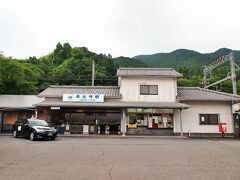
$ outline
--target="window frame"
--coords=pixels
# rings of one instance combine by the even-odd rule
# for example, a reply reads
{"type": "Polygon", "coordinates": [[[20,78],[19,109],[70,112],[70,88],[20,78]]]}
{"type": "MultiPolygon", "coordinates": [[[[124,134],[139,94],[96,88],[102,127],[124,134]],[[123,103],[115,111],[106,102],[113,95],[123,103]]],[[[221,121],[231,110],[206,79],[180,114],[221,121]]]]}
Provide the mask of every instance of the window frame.
{"type": "Polygon", "coordinates": [[[142,84],[141,86],[140,84],[140,95],[158,95],[158,85],[146,85],[142,84]],[[157,88],[156,93],[157,94],[153,93],[150,93],[150,87],[156,87],[157,88]],[[142,87],[147,87],[147,91],[149,92],[146,93],[142,93],[141,88],[142,87]]]}
{"type": "Polygon", "coordinates": [[[199,113],[199,124],[202,125],[218,125],[219,123],[220,118],[220,114],[214,113],[211,114],[199,113]],[[212,115],[217,115],[217,122],[215,123],[210,123],[210,116],[212,115]],[[203,117],[208,117],[206,118],[204,123],[201,123],[204,121],[201,121],[202,116],[203,117]]]}

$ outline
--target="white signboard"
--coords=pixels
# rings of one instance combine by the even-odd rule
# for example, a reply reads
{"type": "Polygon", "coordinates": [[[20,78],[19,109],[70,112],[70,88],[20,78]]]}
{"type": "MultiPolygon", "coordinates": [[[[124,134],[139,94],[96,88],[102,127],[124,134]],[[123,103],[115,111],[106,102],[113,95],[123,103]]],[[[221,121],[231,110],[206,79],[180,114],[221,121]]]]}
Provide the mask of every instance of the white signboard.
{"type": "Polygon", "coordinates": [[[104,95],[102,94],[63,94],[63,101],[68,102],[104,102],[104,95]]]}
{"type": "Polygon", "coordinates": [[[52,110],[60,110],[60,107],[51,107],[52,110]]]}
{"type": "Polygon", "coordinates": [[[83,125],[83,134],[89,134],[89,125],[83,125]]]}
{"type": "Polygon", "coordinates": [[[151,128],[152,128],[152,122],[153,122],[152,118],[149,118],[148,123],[148,127],[151,128]]]}

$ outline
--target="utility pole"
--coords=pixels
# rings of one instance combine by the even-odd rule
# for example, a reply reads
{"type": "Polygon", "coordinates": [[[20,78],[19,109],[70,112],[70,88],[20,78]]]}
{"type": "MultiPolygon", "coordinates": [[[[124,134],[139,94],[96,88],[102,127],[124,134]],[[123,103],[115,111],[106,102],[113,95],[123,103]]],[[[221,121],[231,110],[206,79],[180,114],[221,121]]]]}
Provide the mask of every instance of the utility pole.
{"type": "Polygon", "coordinates": [[[93,59],[92,64],[92,86],[94,86],[95,74],[95,61],[93,59]]]}
{"type": "Polygon", "coordinates": [[[207,79],[208,73],[206,70],[206,65],[203,70],[203,79],[204,77],[203,82],[204,88],[207,88],[208,83],[207,79]]]}
{"type": "Polygon", "coordinates": [[[230,54],[230,59],[231,73],[232,86],[233,90],[233,94],[236,95],[237,95],[237,91],[236,80],[236,70],[235,69],[234,56],[232,51],[230,54]]]}

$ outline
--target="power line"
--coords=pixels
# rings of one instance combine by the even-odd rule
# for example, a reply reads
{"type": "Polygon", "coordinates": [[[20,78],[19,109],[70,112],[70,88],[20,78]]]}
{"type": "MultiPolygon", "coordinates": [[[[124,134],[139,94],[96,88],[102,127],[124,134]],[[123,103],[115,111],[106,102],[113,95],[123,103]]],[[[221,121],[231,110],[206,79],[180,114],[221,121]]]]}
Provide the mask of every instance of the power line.
{"type": "Polygon", "coordinates": [[[237,64],[235,63],[234,58],[234,54],[232,51],[231,53],[225,56],[222,56],[217,59],[214,61],[209,65],[204,68],[203,73],[204,78],[203,85],[204,83],[204,88],[206,88],[206,89],[210,87],[218,84],[227,80],[232,80],[232,84],[233,92],[234,95],[237,95],[236,78],[236,71],[235,67],[239,68],[237,64]],[[211,75],[213,70],[217,68],[223,64],[227,62],[228,61],[230,62],[231,72],[232,73],[228,73],[227,77],[211,84],[209,86],[208,83],[208,79],[211,75]]]}
{"type": "MultiPolygon", "coordinates": [[[[38,79],[43,80],[47,80],[45,79],[50,80],[81,80],[79,81],[83,80],[87,80],[92,81],[92,76],[80,76],[73,75],[69,76],[61,76],[49,77],[51,78],[47,77],[42,77],[38,79]]],[[[105,81],[111,80],[115,80],[119,79],[115,76],[105,76],[103,77],[96,77],[95,80],[107,80],[105,81]]]]}

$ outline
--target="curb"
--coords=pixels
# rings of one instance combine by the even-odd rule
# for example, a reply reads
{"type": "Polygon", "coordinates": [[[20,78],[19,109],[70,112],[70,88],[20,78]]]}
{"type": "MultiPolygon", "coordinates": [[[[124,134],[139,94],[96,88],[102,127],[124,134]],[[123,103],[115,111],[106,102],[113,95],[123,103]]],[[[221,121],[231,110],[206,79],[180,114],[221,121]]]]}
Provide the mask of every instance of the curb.
{"type": "MultiPolygon", "coordinates": [[[[128,135],[124,136],[120,135],[93,135],[89,134],[91,135],[75,134],[63,134],[65,135],[58,134],[57,137],[60,138],[126,138],[124,139],[129,138],[152,138],[169,139],[188,139],[188,137],[172,136],[157,136],[137,135],[139,136],[133,135],[128,135]]],[[[1,136],[4,137],[9,137],[13,135],[10,133],[2,133],[4,134],[0,134],[0,138],[1,136]]]]}
{"type": "Polygon", "coordinates": [[[58,137],[63,138],[61,137],[66,138],[64,137],[69,138],[124,138],[122,139],[131,138],[154,138],[169,139],[183,139],[188,137],[171,136],[138,136],[128,135],[124,136],[120,135],[58,135],[58,137]]]}
{"type": "MultiPolygon", "coordinates": [[[[236,137],[223,137],[225,138],[219,137],[202,137],[192,136],[190,137],[186,136],[180,137],[182,136],[157,136],[137,135],[139,136],[133,135],[128,135],[124,136],[120,135],[93,135],[73,134],[63,134],[65,135],[58,134],[57,137],[60,138],[111,138],[122,139],[139,138],[152,139],[150,138],[159,139],[190,139],[195,140],[193,139],[204,140],[240,140],[240,138],[236,137]]],[[[13,135],[10,133],[2,133],[1,135],[0,133],[0,137],[10,137],[13,135]]]]}

